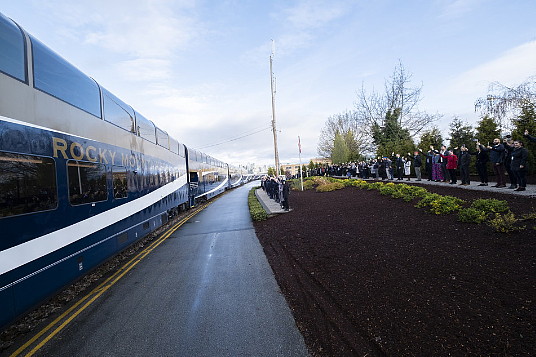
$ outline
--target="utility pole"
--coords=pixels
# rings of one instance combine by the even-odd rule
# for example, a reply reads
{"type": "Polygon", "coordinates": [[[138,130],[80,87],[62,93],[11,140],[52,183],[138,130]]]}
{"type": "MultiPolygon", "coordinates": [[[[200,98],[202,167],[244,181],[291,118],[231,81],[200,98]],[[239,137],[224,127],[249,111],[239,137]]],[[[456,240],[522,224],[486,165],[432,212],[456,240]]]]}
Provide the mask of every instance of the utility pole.
{"type": "Polygon", "coordinates": [[[275,105],[275,95],[276,91],[275,84],[275,79],[273,75],[272,66],[273,59],[274,53],[274,43],[272,39],[272,52],[270,56],[270,69],[271,87],[272,109],[272,126],[274,145],[274,153],[275,165],[276,177],[280,175],[280,167],[278,151],[277,144],[277,132],[276,128],[275,105]]]}

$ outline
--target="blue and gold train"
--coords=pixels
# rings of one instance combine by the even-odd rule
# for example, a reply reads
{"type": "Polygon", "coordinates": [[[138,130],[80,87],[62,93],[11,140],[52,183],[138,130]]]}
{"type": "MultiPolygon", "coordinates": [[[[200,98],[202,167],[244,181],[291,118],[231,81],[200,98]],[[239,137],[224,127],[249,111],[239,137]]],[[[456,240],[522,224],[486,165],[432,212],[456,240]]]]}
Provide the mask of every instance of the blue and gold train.
{"type": "Polygon", "coordinates": [[[179,210],[188,208],[197,201],[211,198],[244,182],[245,174],[206,154],[186,147],[29,34],[13,21],[0,13],[0,327],[14,320],[18,316],[102,262],[167,222],[169,217],[179,210]]]}

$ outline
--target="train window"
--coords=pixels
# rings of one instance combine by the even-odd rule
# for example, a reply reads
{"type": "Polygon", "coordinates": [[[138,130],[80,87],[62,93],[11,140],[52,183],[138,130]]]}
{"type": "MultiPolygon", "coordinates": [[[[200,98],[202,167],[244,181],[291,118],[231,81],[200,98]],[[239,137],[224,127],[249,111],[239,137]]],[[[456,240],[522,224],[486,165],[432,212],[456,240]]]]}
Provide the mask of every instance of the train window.
{"type": "Polygon", "coordinates": [[[128,190],[127,181],[127,171],[125,167],[119,166],[112,166],[112,177],[114,193],[114,198],[117,199],[126,198],[128,190]]]}
{"type": "Polygon", "coordinates": [[[176,154],[179,154],[179,143],[174,138],[170,137],[169,138],[169,146],[170,151],[171,151],[176,154]]]}
{"type": "Polygon", "coordinates": [[[0,47],[3,51],[0,51],[0,71],[19,80],[26,82],[25,40],[23,34],[16,24],[13,21],[1,14],[0,15],[0,47]]]}
{"type": "Polygon", "coordinates": [[[168,134],[164,131],[156,127],[157,144],[168,149],[169,149],[169,139],[168,134]]]}
{"type": "Polygon", "coordinates": [[[0,152],[0,217],[4,217],[28,213],[55,209],[58,203],[57,194],[55,161],[51,158],[41,157],[37,156],[0,152]]]}
{"type": "Polygon", "coordinates": [[[184,158],[186,157],[186,150],[184,145],[179,143],[179,156],[180,156],[184,158]]]}
{"type": "Polygon", "coordinates": [[[130,132],[135,132],[134,116],[134,112],[131,107],[126,104],[104,88],[102,88],[103,93],[104,105],[104,119],[109,122],[130,132]]]}
{"type": "Polygon", "coordinates": [[[36,39],[31,36],[33,59],[34,81],[35,88],[45,92],[80,109],[85,111],[97,117],[101,118],[100,92],[97,83],[36,39]]]}
{"type": "Polygon", "coordinates": [[[77,205],[107,200],[108,196],[106,182],[106,172],[105,165],[79,161],[69,160],[67,164],[69,185],[69,200],[72,205],[77,205]]]}
{"type": "Polygon", "coordinates": [[[140,114],[136,112],[135,111],[136,116],[137,134],[138,135],[143,138],[153,143],[156,143],[156,139],[155,128],[154,124],[149,120],[140,114]]]}

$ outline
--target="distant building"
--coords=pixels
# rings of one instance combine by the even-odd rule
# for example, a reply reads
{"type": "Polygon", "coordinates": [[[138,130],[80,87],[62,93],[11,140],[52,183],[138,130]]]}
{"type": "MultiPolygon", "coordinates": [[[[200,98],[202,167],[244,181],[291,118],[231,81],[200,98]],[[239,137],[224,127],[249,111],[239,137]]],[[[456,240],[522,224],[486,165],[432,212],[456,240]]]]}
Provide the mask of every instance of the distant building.
{"type": "Polygon", "coordinates": [[[300,165],[298,164],[282,164],[281,167],[282,169],[285,173],[286,174],[288,173],[293,176],[298,175],[299,175],[299,171],[300,165]]]}
{"type": "MultiPolygon", "coordinates": [[[[315,164],[322,164],[320,165],[326,164],[331,165],[332,163],[331,159],[329,158],[314,158],[309,161],[311,161],[315,164]]],[[[308,161],[307,166],[309,163],[308,161]]]]}
{"type": "MultiPolygon", "coordinates": [[[[282,164],[281,166],[282,170],[286,173],[288,173],[293,176],[298,175],[299,175],[299,167],[300,167],[299,163],[294,163],[296,164],[282,164]]],[[[314,164],[324,165],[326,164],[331,165],[331,159],[327,158],[313,158],[306,162],[301,163],[303,164],[301,165],[306,167],[306,170],[311,160],[314,164]]],[[[307,175],[304,171],[303,175],[305,176],[307,175]]]]}

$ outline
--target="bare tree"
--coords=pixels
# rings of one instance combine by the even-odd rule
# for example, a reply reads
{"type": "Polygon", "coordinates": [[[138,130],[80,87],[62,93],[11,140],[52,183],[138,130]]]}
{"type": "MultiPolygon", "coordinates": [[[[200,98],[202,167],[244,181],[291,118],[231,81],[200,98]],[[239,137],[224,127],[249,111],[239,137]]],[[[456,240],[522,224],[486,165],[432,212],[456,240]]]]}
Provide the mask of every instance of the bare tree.
{"type": "Polygon", "coordinates": [[[399,111],[399,122],[400,126],[408,130],[413,138],[431,123],[440,118],[441,116],[437,114],[430,114],[418,110],[418,104],[421,100],[421,95],[422,85],[415,87],[410,86],[411,79],[412,75],[407,72],[400,61],[391,76],[385,81],[383,94],[379,93],[374,90],[370,93],[366,92],[364,85],[358,93],[358,97],[355,103],[357,114],[357,121],[371,129],[374,125],[383,126],[386,114],[390,112],[399,111]]]}
{"type": "Polygon", "coordinates": [[[493,82],[488,89],[488,95],[484,98],[479,98],[475,103],[475,109],[496,119],[501,133],[504,130],[510,128],[511,120],[516,118],[523,108],[536,108],[536,75],[528,78],[525,82],[516,87],[509,87],[497,82],[493,82]],[[510,120],[506,119],[510,116],[510,120]]]}
{"type": "Polygon", "coordinates": [[[366,136],[364,128],[360,124],[357,118],[355,111],[347,111],[329,117],[326,122],[324,127],[321,132],[317,149],[320,156],[325,157],[331,157],[334,148],[334,144],[337,134],[341,135],[344,138],[352,156],[356,156],[364,150],[366,142],[365,140],[366,136]]]}

